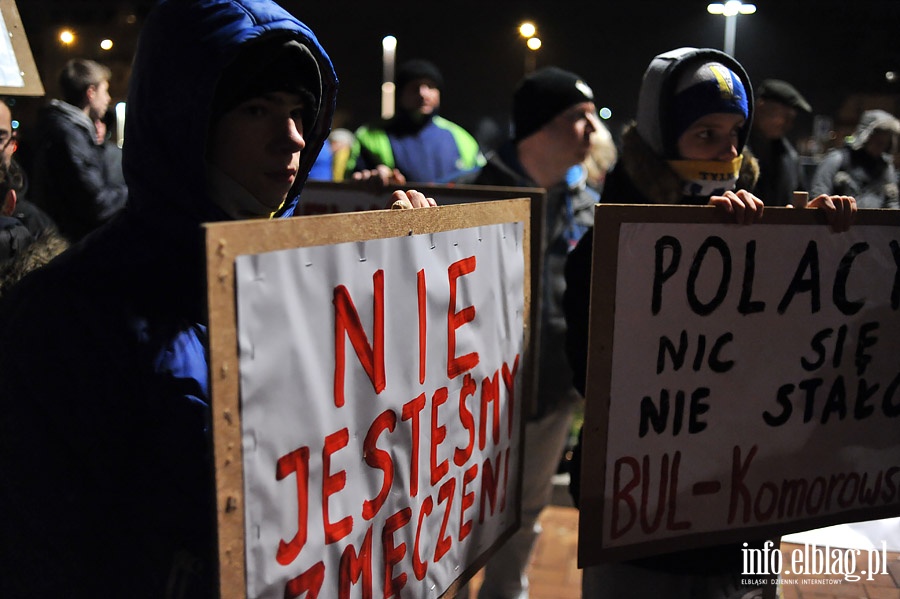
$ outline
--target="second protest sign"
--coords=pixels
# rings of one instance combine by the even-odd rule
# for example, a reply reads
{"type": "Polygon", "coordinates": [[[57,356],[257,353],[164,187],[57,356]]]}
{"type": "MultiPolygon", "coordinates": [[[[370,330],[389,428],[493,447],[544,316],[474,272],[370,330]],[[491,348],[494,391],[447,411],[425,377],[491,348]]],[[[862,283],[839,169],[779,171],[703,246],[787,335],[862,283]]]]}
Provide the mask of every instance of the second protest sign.
{"type": "Polygon", "coordinates": [[[579,559],[584,565],[725,542],[743,542],[834,523],[883,517],[900,514],[900,317],[900,215],[894,211],[864,211],[849,232],[836,234],[825,225],[821,213],[811,210],[767,209],[764,222],[748,226],[729,225],[713,207],[598,206],[591,305],[591,333],[583,459],[579,559]]]}

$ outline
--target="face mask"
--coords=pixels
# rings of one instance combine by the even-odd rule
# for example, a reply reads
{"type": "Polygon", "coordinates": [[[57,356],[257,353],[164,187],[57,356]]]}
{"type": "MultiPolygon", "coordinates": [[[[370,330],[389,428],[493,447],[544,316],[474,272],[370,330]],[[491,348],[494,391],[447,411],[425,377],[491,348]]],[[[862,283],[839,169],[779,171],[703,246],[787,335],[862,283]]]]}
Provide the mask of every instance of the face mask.
{"type": "Polygon", "coordinates": [[[683,194],[688,197],[707,197],[724,194],[724,192],[734,190],[736,185],[742,162],[742,156],[739,156],[728,162],[718,161],[679,160],[671,160],[667,162],[683,183],[683,194]]]}

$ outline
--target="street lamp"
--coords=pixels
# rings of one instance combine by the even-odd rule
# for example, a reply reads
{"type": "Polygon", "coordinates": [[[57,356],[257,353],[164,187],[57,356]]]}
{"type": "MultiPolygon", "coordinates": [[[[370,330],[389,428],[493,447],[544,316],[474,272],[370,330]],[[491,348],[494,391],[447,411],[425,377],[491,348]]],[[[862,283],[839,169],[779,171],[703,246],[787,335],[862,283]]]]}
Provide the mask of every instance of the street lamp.
{"type": "Polygon", "coordinates": [[[63,29],[65,30],[60,31],[58,38],[61,43],[66,46],[73,44],[76,38],[74,32],[68,29],[63,29]]]}
{"type": "Polygon", "coordinates": [[[734,55],[736,32],[736,20],[738,14],[745,15],[749,15],[756,12],[756,5],[749,3],[744,3],[740,0],[729,0],[724,3],[712,3],[708,5],[707,9],[710,14],[725,16],[726,20],[725,29],[724,48],[724,52],[733,57],[734,55]]]}
{"type": "Polygon", "coordinates": [[[542,45],[541,39],[537,37],[537,28],[534,23],[526,21],[520,24],[518,30],[521,37],[525,38],[528,51],[525,57],[525,74],[533,72],[536,67],[536,53],[542,45]]]}
{"type": "Polygon", "coordinates": [[[533,37],[536,33],[536,27],[533,23],[529,22],[524,22],[520,24],[520,25],[518,30],[521,36],[527,39],[533,37]]]}
{"type": "Polygon", "coordinates": [[[397,39],[390,35],[383,38],[382,42],[383,50],[383,78],[381,100],[381,113],[383,119],[389,119],[394,116],[395,108],[395,89],[394,76],[397,39]]]}

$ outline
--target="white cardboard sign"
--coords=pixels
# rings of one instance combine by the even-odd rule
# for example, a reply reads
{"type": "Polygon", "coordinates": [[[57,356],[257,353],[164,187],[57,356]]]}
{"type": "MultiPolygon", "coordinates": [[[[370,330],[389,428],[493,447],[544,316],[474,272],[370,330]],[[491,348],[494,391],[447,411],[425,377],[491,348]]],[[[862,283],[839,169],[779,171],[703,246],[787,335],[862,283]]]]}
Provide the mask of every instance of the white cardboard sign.
{"type": "Polygon", "coordinates": [[[505,532],[517,524],[519,499],[516,481],[520,436],[524,298],[523,223],[507,223],[427,234],[293,249],[237,257],[236,280],[243,448],[247,596],[273,598],[315,596],[438,597],[505,532]]]}
{"type": "MultiPolygon", "coordinates": [[[[603,359],[591,363],[588,393],[588,440],[582,477],[600,473],[600,487],[589,488],[582,500],[582,524],[597,537],[592,549],[612,558],[728,541],[748,541],[767,534],[807,529],[819,524],[866,519],[900,511],[900,227],[858,224],[845,233],[834,234],[810,211],[785,211],[781,224],[742,226],[689,220],[716,214],[703,208],[679,208],[692,213],[667,222],[619,222],[613,256],[595,248],[594,294],[601,278],[613,296],[604,315],[592,313],[591,350],[603,359]]],[[[644,207],[643,218],[668,220],[671,215],[644,207]]],[[[582,527],[583,544],[592,540],[582,527]]]]}

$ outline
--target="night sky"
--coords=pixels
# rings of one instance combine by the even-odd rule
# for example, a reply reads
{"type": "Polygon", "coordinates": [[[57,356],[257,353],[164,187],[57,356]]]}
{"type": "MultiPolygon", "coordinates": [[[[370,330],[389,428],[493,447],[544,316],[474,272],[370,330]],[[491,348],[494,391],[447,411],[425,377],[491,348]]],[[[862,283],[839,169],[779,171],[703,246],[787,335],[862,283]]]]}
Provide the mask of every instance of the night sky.
{"type": "MultiPolygon", "coordinates": [[[[725,18],[706,13],[707,1],[530,1],[508,2],[461,0],[453,2],[367,2],[284,0],[284,5],[309,24],[331,55],[341,82],[339,109],[351,125],[378,115],[382,36],[392,34],[398,38],[398,61],[416,57],[431,58],[444,72],[443,114],[473,129],[482,115],[507,122],[512,91],[524,73],[526,48],[516,29],[525,18],[536,22],[543,45],[537,56],[537,66],[554,64],[582,75],[594,89],[598,105],[612,109],[614,127],[633,117],[642,73],[655,54],[682,46],[723,48],[725,18]]],[[[755,82],[770,77],[788,79],[806,95],[817,113],[835,116],[853,93],[895,94],[893,105],[900,109],[900,82],[886,83],[884,73],[890,70],[900,71],[900,0],[757,0],[757,14],[738,18],[735,54],[755,82]]]]}
{"type": "MultiPolygon", "coordinates": [[[[536,57],[537,67],[553,64],[581,74],[594,89],[598,105],[612,109],[613,119],[608,123],[614,133],[633,116],[642,72],[655,54],[682,46],[723,48],[725,18],[707,14],[705,0],[539,1],[456,0],[452,2],[415,1],[279,0],[312,28],[332,58],[341,82],[335,126],[355,127],[380,114],[381,40],[386,34],[398,37],[397,62],[412,58],[428,58],[437,64],[445,76],[442,113],[474,132],[483,116],[507,124],[513,88],[524,73],[527,50],[517,32],[518,23],[527,19],[536,22],[543,45],[536,57]]],[[[756,82],[771,76],[790,80],[811,101],[816,113],[840,119],[842,108],[854,122],[860,109],[870,107],[849,101],[857,93],[878,94],[883,107],[900,112],[900,79],[888,84],[884,72],[900,70],[900,0],[757,0],[757,14],[738,18],[735,55],[756,82]]],[[[53,35],[67,19],[97,32],[114,27],[133,38],[141,23],[122,30],[122,15],[130,10],[141,17],[152,3],[147,0],[17,0],[40,69],[55,71],[60,58],[53,35]]],[[[67,51],[100,60],[114,60],[87,44],[67,51]]],[[[119,71],[126,78],[130,55],[123,55],[130,44],[117,44],[119,71]]],[[[117,100],[125,96],[126,81],[116,81],[112,87],[117,100]]],[[[40,73],[52,96],[56,72],[40,73]]],[[[796,133],[802,135],[811,129],[811,119],[799,120],[796,133]]]]}

